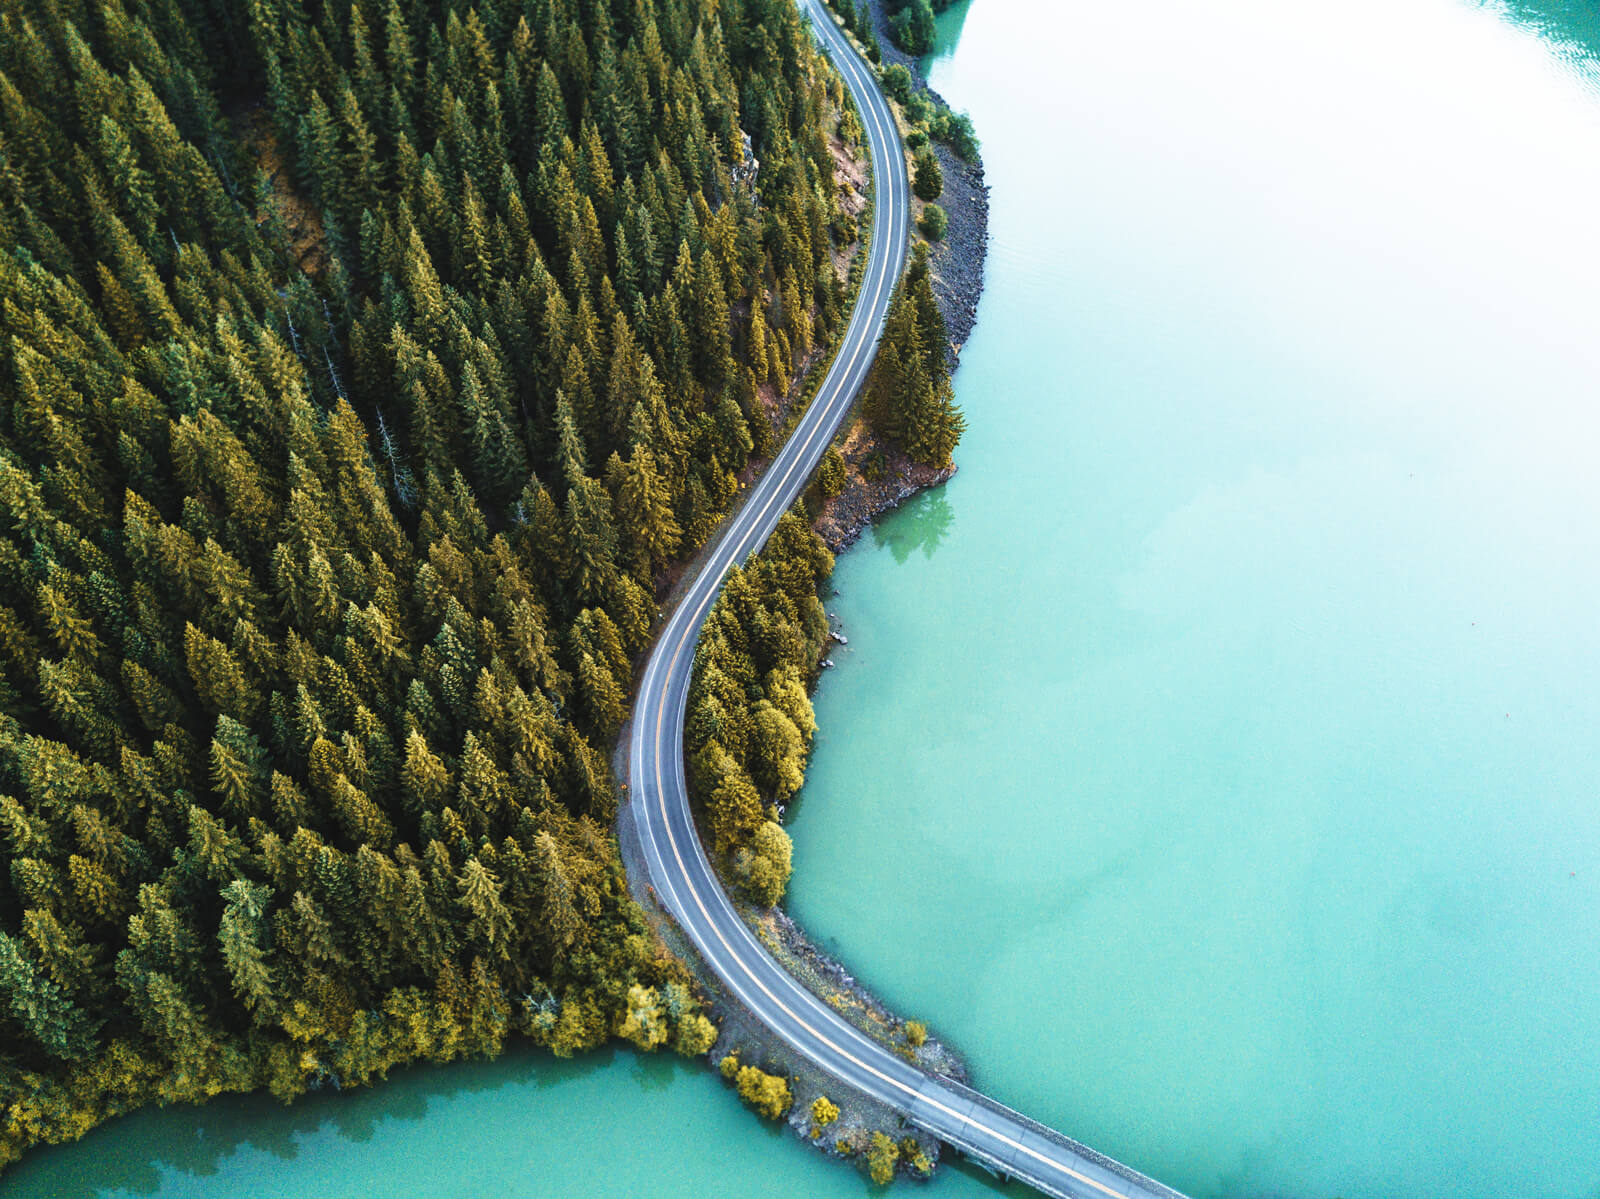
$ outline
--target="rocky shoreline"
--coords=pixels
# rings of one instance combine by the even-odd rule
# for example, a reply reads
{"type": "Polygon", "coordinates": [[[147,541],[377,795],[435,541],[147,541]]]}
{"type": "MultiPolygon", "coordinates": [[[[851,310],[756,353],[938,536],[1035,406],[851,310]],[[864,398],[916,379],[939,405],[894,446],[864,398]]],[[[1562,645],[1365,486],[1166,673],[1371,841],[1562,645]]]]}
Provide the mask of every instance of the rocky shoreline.
{"type": "MultiPolygon", "coordinates": [[[[988,238],[989,191],[981,158],[969,164],[944,143],[933,142],[944,178],[944,192],[938,201],[949,215],[949,228],[942,242],[935,244],[931,259],[934,269],[934,287],[955,351],[965,344],[976,322],[978,303],[982,290],[988,238]]],[[[903,65],[912,77],[914,87],[943,107],[950,107],[943,97],[927,84],[918,59],[903,52],[892,41],[883,0],[867,0],[884,65],[903,65]]]]}
{"type": "MultiPolygon", "coordinates": [[[[944,239],[931,244],[930,261],[933,290],[948,331],[952,369],[959,366],[959,355],[975,325],[983,284],[988,242],[989,195],[982,161],[966,162],[943,142],[930,142],[939,160],[945,186],[938,202],[950,218],[944,239]]],[[[957,465],[936,470],[913,462],[895,447],[878,439],[858,415],[841,435],[838,445],[847,467],[847,483],[842,493],[826,502],[814,525],[835,554],[852,545],[874,521],[924,490],[944,483],[956,473],[957,465]]],[[[916,59],[893,46],[882,0],[870,0],[869,4],[884,64],[905,66],[915,87],[941,106],[948,107],[942,96],[929,87],[916,59]]]]}
{"type": "MultiPolygon", "coordinates": [[[[687,962],[710,997],[719,1035],[709,1057],[715,1063],[730,1055],[788,1080],[794,1101],[785,1121],[798,1137],[835,1156],[861,1159],[874,1133],[883,1132],[902,1145],[902,1161],[917,1163],[912,1174],[925,1177],[937,1166],[941,1145],[933,1138],[908,1127],[898,1113],[845,1087],[773,1036],[708,970],[682,932],[663,912],[648,884],[628,803],[619,804],[617,831],[631,891],[651,918],[660,950],[687,962]],[[811,1104],[824,1096],[840,1108],[836,1121],[821,1129],[811,1120],[811,1104]]],[[[782,909],[760,910],[733,896],[740,914],[786,970],[862,1031],[928,1071],[966,1082],[968,1070],[957,1054],[918,1023],[898,1017],[839,963],[820,950],[782,909]]],[[[952,368],[975,324],[982,289],[988,232],[988,190],[981,161],[968,164],[943,143],[934,143],[945,181],[939,202],[950,218],[945,238],[931,247],[932,287],[949,333],[952,368]]],[[[834,553],[849,547],[878,518],[924,490],[946,482],[958,467],[931,468],[914,462],[897,447],[880,440],[857,414],[835,443],[846,464],[845,489],[822,505],[813,525],[834,553]]],[[[916,86],[943,103],[928,87],[914,60],[892,46],[881,0],[870,0],[885,62],[906,65],[916,86]]],[[[780,427],[802,386],[801,375],[789,397],[769,397],[768,406],[775,427],[780,427]]],[[[612,763],[619,779],[627,779],[628,726],[623,727],[612,763]]],[[[680,571],[667,578],[667,608],[686,581],[680,571]]]]}

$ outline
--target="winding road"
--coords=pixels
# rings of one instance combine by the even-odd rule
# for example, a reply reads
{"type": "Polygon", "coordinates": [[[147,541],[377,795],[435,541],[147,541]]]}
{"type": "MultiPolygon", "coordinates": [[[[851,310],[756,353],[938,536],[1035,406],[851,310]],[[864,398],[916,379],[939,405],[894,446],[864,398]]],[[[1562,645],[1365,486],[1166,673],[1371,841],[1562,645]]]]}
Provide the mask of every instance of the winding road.
{"type": "Polygon", "coordinates": [[[800,494],[842,422],[869,370],[894,287],[905,265],[910,217],[906,164],[894,118],[873,76],[818,0],[798,0],[854,97],[870,147],[876,196],[868,263],[857,304],[833,365],[797,427],[702,559],[646,662],[638,691],[628,751],[633,825],[655,894],[732,995],[786,1043],[840,1081],[902,1113],[909,1122],[1004,1175],[1023,1180],[1046,1194],[1074,1199],[1184,1199],[1177,1193],[947,1078],[926,1074],[857,1030],[782,969],[737,915],[702,849],[689,805],[683,757],[683,729],[697,636],[729,569],[763,545],[783,513],[800,494]]]}

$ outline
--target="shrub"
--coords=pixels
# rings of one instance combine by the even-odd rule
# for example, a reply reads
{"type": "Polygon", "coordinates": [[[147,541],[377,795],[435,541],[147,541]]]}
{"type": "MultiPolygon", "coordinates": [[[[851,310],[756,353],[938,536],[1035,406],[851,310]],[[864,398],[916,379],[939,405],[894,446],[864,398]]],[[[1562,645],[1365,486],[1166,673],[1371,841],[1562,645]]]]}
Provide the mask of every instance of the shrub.
{"type": "Polygon", "coordinates": [[[694,1057],[707,1053],[715,1043],[718,1033],[717,1027],[703,1014],[697,1013],[681,1019],[677,1026],[674,1042],[674,1049],[683,1056],[694,1057]]]}
{"type": "Polygon", "coordinates": [[[948,229],[948,215],[942,207],[934,203],[929,203],[925,207],[919,222],[919,229],[929,241],[939,241],[943,239],[948,229]]]}
{"type": "Polygon", "coordinates": [[[930,131],[933,136],[949,144],[962,159],[969,162],[977,160],[980,147],[971,119],[967,114],[943,110],[930,121],[930,131]]]}
{"type": "Polygon", "coordinates": [[[839,1107],[825,1096],[819,1096],[811,1106],[810,1112],[812,1121],[819,1129],[828,1126],[838,1119],[840,1112],[839,1107]]]}
{"type": "Polygon", "coordinates": [[[877,1185],[886,1185],[893,1180],[900,1153],[899,1146],[882,1132],[874,1132],[867,1153],[867,1163],[871,1180],[877,1185]]]}
{"type": "Polygon", "coordinates": [[[658,992],[653,988],[648,988],[635,983],[628,991],[626,1016],[619,1029],[620,1035],[641,1049],[651,1051],[666,1041],[668,1033],[665,1016],[658,992]]]}
{"type": "Polygon", "coordinates": [[[900,1142],[900,1157],[918,1175],[925,1178],[932,1174],[933,1164],[923,1151],[921,1146],[914,1138],[906,1137],[900,1142]]]}
{"type": "Polygon", "coordinates": [[[740,1098],[754,1110],[770,1119],[780,1119],[788,1110],[792,1102],[787,1080],[779,1076],[771,1075],[753,1067],[739,1067],[737,1074],[737,1088],[740,1098]]]}
{"type": "Polygon", "coordinates": [[[909,100],[912,92],[912,78],[906,67],[900,64],[894,64],[883,70],[882,81],[885,92],[892,99],[904,104],[909,100]]]}
{"type": "Polygon", "coordinates": [[[925,201],[933,201],[942,194],[943,182],[942,172],[936,156],[931,148],[925,147],[916,155],[912,186],[912,190],[917,197],[925,201]]]}

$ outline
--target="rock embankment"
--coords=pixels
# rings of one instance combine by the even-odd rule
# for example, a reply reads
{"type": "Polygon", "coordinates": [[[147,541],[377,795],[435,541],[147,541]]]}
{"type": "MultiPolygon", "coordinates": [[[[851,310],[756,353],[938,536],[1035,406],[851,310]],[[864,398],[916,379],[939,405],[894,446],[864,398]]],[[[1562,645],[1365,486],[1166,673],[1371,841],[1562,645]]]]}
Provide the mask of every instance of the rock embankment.
{"type": "MultiPolygon", "coordinates": [[[[975,325],[983,284],[988,238],[989,196],[982,161],[967,162],[941,141],[932,144],[943,172],[944,188],[938,202],[949,216],[945,238],[930,245],[933,290],[948,331],[953,367],[975,325]]],[[[859,415],[844,433],[838,447],[847,467],[846,485],[842,493],[824,504],[815,528],[835,553],[853,544],[874,520],[923,490],[944,483],[955,474],[957,467],[933,468],[912,462],[900,449],[878,438],[859,415]]],[[[913,85],[938,104],[948,107],[942,97],[928,86],[916,59],[899,50],[892,42],[882,0],[871,0],[869,5],[885,65],[902,64],[912,76],[913,85]]]]}
{"type": "MultiPolygon", "coordinates": [[[[979,298],[982,290],[988,236],[989,192],[982,161],[966,162],[944,143],[933,143],[944,178],[944,191],[938,201],[949,215],[949,228],[942,242],[935,244],[931,258],[935,272],[934,289],[954,347],[963,346],[975,325],[979,298]]],[[[883,0],[868,0],[884,65],[903,65],[911,75],[915,87],[940,106],[950,107],[939,93],[927,85],[918,59],[901,51],[891,39],[883,0]]]]}
{"type": "Polygon", "coordinates": [[[939,469],[912,461],[901,449],[877,437],[866,421],[858,419],[848,430],[839,448],[846,467],[846,485],[838,496],[825,502],[814,526],[835,554],[853,544],[877,517],[893,509],[921,491],[947,481],[957,472],[954,464],[939,469]]]}

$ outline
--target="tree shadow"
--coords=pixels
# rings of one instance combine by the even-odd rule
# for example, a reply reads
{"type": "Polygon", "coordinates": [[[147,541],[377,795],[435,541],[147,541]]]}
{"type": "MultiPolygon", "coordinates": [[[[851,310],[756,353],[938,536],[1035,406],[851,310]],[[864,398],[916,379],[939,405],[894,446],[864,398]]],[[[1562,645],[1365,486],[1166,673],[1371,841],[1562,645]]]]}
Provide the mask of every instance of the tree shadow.
{"type": "Polygon", "coordinates": [[[947,10],[936,15],[937,36],[932,51],[921,59],[919,66],[925,77],[933,61],[952,56],[960,39],[970,5],[970,0],[957,0],[947,10]]]}
{"type": "Polygon", "coordinates": [[[687,1059],[666,1049],[653,1053],[633,1053],[630,1076],[642,1091],[654,1093],[667,1091],[681,1078],[689,1074],[702,1075],[706,1073],[704,1060],[687,1059]]]}
{"type": "MultiPolygon", "coordinates": [[[[495,1060],[403,1067],[368,1087],[340,1092],[330,1089],[307,1094],[286,1107],[263,1093],[224,1096],[202,1106],[144,1109],[102,1124],[77,1143],[36,1149],[7,1170],[4,1182],[5,1199],[96,1199],[111,1192],[153,1196],[177,1178],[197,1180],[218,1176],[225,1162],[247,1147],[286,1162],[299,1158],[305,1139],[323,1132],[357,1144],[371,1141],[379,1125],[387,1121],[420,1122],[435,1100],[517,1086],[547,1089],[587,1071],[615,1065],[618,1051],[609,1046],[575,1061],[562,1061],[535,1047],[518,1044],[495,1060]]],[[[631,1075],[648,1090],[664,1089],[687,1063],[640,1055],[631,1075]]]]}
{"type": "Polygon", "coordinates": [[[946,1149],[941,1158],[940,1167],[963,1176],[969,1183],[997,1196],[1013,1197],[1020,1199],[1025,1196],[1035,1196],[1039,1193],[1022,1182],[1003,1180],[979,1165],[959,1155],[955,1151],[946,1149]]]}
{"type": "Polygon", "coordinates": [[[954,518],[953,511],[942,487],[936,491],[926,492],[873,527],[874,545],[879,548],[888,548],[898,564],[906,564],[913,552],[920,550],[924,558],[930,559],[947,537],[954,518]]]}

